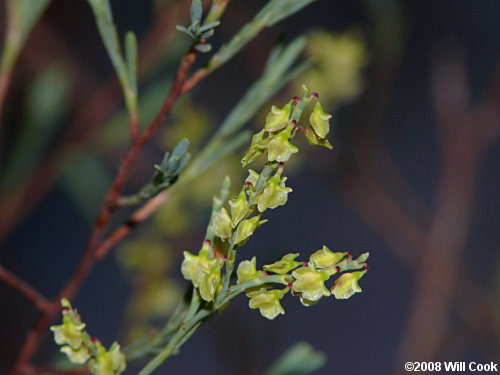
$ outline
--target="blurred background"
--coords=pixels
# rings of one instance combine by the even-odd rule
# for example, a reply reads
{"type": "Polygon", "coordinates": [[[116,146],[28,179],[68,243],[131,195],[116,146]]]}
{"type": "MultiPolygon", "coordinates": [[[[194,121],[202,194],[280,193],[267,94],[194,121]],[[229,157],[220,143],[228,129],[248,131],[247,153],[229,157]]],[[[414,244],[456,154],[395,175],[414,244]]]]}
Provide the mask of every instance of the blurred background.
{"type": "MultiPolygon", "coordinates": [[[[294,189],[286,206],[269,212],[269,223],[259,229],[238,255],[241,261],[256,255],[260,265],[271,263],[287,252],[300,252],[304,257],[327,244],[333,251],[370,252],[370,270],[360,282],[364,292],[344,301],[329,299],[306,309],[293,297],[284,298],[285,315],[269,321],[247,306],[247,298],[241,297],[199,329],[177,356],[165,363],[157,374],[262,374],[282,352],[296,342],[306,341],[329,357],[326,366],[316,374],[403,374],[405,361],[500,361],[499,287],[500,283],[499,231],[498,140],[500,126],[499,35],[500,8],[495,0],[470,1],[320,0],[288,19],[264,31],[235,58],[207,78],[178,102],[168,120],[144,151],[127,186],[127,193],[135,192],[151,177],[153,165],[184,136],[190,138],[193,157],[263,70],[268,55],[275,44],[306,33],[309,41],[300,59],[311,59],[315,65],[277,93],[246,126],[254,131],[260,128],[271,103],[280,106],[299,93],[302,82],[320,93],[325,110],[333,114],[331,140],[333,151],[300,145],[301,153],[287,167],[288,183],[294,189]]],[[[0,264],[33,285],[47,297],[54,298],[78,262],[105,193],[128,144],[128,130],[121,92],[96,29],[92,13],[86,1],[53,0],[33,31],[17,61],[1,115],[0,166],[0,264]]],[[[235,194],[247,172],[240,168],[241,148],[180,189],[174,189],[162,208],[96,266],[74,302],[91,332],[109,346],[114,339],[126,343],[164,322],[187,286],[180,273],[182,250],[198,251],[210,213],[211,197],[217,193],[225,173],[231,175],[235,194]]],[[[190,0],[111,1],[119,33],[134,29],[139,38],[141,117],[145,125],[161,105],[178,62],[190,42],[174,25],[187,24],[190,0]]],[[[38,314],[27,300],[1,282],[0,299],[0,373],[6,372],[38,314]]],[[[231,1],[213,40],[215,50],[238,31],[261,8],[265,1],[231,1]]],[[[34,360],[38,365],[62,360],[49,334],[34,360]]],[[[5,5],[0,5],[0,32],[5,33],[5,5]]],[[[127,216],[118,214],[111,227],[119,225],[127,216]]]]}

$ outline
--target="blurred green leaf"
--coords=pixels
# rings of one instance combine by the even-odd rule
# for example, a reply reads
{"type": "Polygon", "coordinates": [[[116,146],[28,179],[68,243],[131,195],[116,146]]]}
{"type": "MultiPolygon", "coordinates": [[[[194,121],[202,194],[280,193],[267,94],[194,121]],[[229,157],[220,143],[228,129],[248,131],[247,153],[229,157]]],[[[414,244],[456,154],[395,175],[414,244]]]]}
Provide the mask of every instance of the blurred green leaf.
{"type": "Polygon", "coordinates": [[[90,223],[94,220],[97,212],[102,203],[102,198],[106,193],[111,182],[111,178],[102,163],[98,158],[91,156],[85,156],[73,162],[61,179],[61,183],[63,187],[68,194],[76,208],[80,211],[81,215],[90,223]]]}
{"type": "Polygon", "coordinates": [[[299,11],[311,3],[316,0],[285,0],[277,3],[273,9],[274,16],[268,21],[267,26],[269,27],[282,20],[290,16],[299,11]]]}
{"type": "Polygon", "coordinates": [[[131,117],[137,118],[137,89],[136,85],[137,59],[137,42],[134,34],[129,32],[125,41],[126,47],[127,62],[123,57],[118,35],[113,19],[111,8],[108,0],[88,0],[94,13],[99,32],[117,75],[123,90],[126,104],[131,117]]]}
{"type": "Polygon", "coordinates": [[[306,375],[311,374],[323,367],[326,363],[326,357],[324,353],[317,351],[309,344],[304,342],[301,342],[296,344],[287,350],[272,366],[264,375],[306,375]]]}
{"type": "Polygon", "coordinates": [[[50,66],[36,76],[29,90],[25,108],[25,117],[19,134],[12,149],[12,153],[9,157],[5,171],[2,178],[2,193],[7,192],[17,184],[27,172],[33,168],[36,162],[47,149],[56,128],[60,121],[65,109],[71,80],[68,72],[58,66],[50,66]]]}
{"type": "Polygon", "coordinates": [[[272,26],[277,22],[286,18],[292,15],[307,5],[317,0],[270,0],[255,16],[252,21],[242,27],[238,33],[226,44],[221,47],[218,52],[214,54],[205,67],[200,69],[200,72],[209,72],[216,69],[229,60],[261,32],[264,28],[272,26]]]}
{"type": "Polygon", "coordinates": [[[37,21],[49,4],[51,0],[6,0],[6,19],[5,42],[2,50],[0,64],[0,81],[6,90],[10,76],[16,60],[29,34],[37,21]]]}
{"type": "Polygon", "coordinates": [[[125,44],[126,60],[128,69],[128,73],[131,86],[134,92],[137,92],[137,82],[138,60],[138,55],[137,39],[135,33],[130,31],[126,33],[125,40],[125,44]]]}
{"type": "Polygon", "coordinates": [[[201,21],[202,14],[203,10],[202,8],[202,4],[200,0],[192,0],[191,8],[190,10],[191,24],[200,23],[201,21]]]}

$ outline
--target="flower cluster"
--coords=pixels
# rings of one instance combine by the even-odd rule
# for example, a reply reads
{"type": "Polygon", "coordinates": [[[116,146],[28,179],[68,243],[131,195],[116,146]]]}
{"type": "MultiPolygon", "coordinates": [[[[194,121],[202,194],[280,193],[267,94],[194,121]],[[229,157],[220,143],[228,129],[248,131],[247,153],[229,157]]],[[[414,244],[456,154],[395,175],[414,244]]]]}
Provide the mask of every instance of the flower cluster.
{"type": "Polygon", "coordinates": [[[80,316],[67,299],[62,299],[61,303],[62,309],[63,321],[61,325],[52,326],[51,329],[54,333],[54,339],[57,344],[62,346],[60,351],[64,353],[73,364],[84,364],[88,362],[90,372],[95,375],[118,375],[124,371],[126,367],[125,355],[121,352],[119,343],[114,342],[108,351],[97,339],[91,337],[85,330],[85,323],[82,322],[80,316]]]}
{"type": "Polygon", "coordinates": [[[300,262],[295,260],[300,254],[287,254],[280,260],[272,264],[263,266],[264,271],[257,271],[255,257],[250,261],[242,261],[237,269],[238,279],[238,284],[246,283],[252,285],[252,281],[258,281],[259,286],[254,286],[245,290],[250,299],[249,307],[253,309],[258,308],[263,316],[269,319],[273,319],[280,314],[285,314],[280,301],[290,289],[294,296],[299,296],[303,306],[310,306],[316,303],[323,297],[333,295],[338,299],[347,299],[361,290],[358,284],[359,279],[366,273],[368,268],[366,261],[370,254],[366,253],[361,255],[356,259],[352,259],[351,253],[343,252],[332,252],[325,246],[322,248],[311,255],[308,262],[300,262]],[[273,277],[272,273],[285,276],[281,282],[287,282],[287,286],[283,289],[272,289],[265,279],[273,277]],[[348,270],[358,270],[353,272],[343,274],[335,281],[329,290],[324,283],[329,280],[332,276],[348,270]]]}
{"type": "Polygon", "coordinates": [[[226,301],[226,294],[233,296],[235,290],[244,291],[250,299],[249,306],[253,309],[258,308],[263,316],[273,320],[278,314],[285,314],[280,301],[290,289],[294,295],[299,296],[302,303],[307,306],[316,303],[323,297],[333,294],[336,298],[344,299],[361,290],[356,282],[367,270],[365,261],[369,254],[364,254],[354,261],[348,253],[333,253],[326,247],[312,254],[308,262],[295,261],[299,254],[287,254],[280,260],[264,267],[262,271],[256,270],[256,257],[240,263],[237,269],[237,284],[229,287],[229,283],[236,256],[235,250],[244,244],[258,227],[268,220],[262,220],[263,212],[285,204],[292,189],[286,186],[287,178],[283,176],[285,164],[299,150],[292,142],[298,131],[302,131],[310,144],[333,148],[328,140],[330,114],[325,113],[319,101],[319,95],[304,88],[305,94],[302,98],[295,97],[281,108],[272,106],[266,118],[264,128],[253,136],[251,145],[241,160],[243,167],[262,156],[266,156],[267,162],[260,174],[250,168],[248,176],[238,194],[229,200],[229,208],[224,207],[222,202],[214,209],[209,227],[213,230],[214,240],[206,240],[197,256],[185,251],[182,272],[184,278],[191,281],[203,300],[210,302],[217,300],[226,301]],[[304,108],[312,101],[316,101],[310,115],[308,127],[298,125],[304,108]],[[323,284],[334,275],[347,270],[361,270],[356,272],[346,273],[337,279],[330,290],[323,284]],[[271,289],[271,282],[285,285],[284,289],[271,289]],[[226,264],[225,274],[221,271],[226,264]]]}

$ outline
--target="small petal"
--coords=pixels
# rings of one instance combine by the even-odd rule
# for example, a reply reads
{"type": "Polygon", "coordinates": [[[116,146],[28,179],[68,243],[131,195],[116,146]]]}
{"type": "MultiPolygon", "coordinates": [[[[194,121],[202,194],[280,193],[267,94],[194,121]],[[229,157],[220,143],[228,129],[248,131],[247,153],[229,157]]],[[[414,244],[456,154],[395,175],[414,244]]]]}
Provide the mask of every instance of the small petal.
{"type": "Polygon", "coordinates": [[[245,181],[246,183],[250,183],[253,186],[255,186],[260,176],[260,174],[251,169],[248,170],[249,174],[249,175],[245,181]]]}
{"type": "Polygon", "coordinates": [[[249,219],[241,221],[236,230],[236,235],[235,244],[239,244],[245,240],[252,235],[256,228],[268,220],[260,221],[260,214],[249,219]]]}
{"type": "Polygon", "coordinates": [[[310,256],[310,262],[313,263],[316,268],[327,268],[331,267],[342,260],[348,253],[346,252],[339,252],[335,253],[331,251],[324,245],[323,248],[317,251],[310,256]]]}
{"type": "Polygon", "coordinates": [[[263,271],[256,271],[256,258],[255,256],[250,260],[246,260],[241,262],[238,267],[237,272],[238,279],[237,280],[237,284],[239,284],[255,279],[266,273],[263,271]]]}
{"type": "Polygon", "coordinates": [[[271,161],[285,162],[288,161],[291,155],[298,152],[298,148],[292,144],[291,144],[289,140],[291,135],[292,128],[290,127],[277,134],[272,136],[267,146],[268,154],[268,160],[271,161]]]}
{"type": "Polygon", "coordinates": [[[269,138],[265,138],[265,129],[264,129],[253,136],[251,146],[246,152],[241,161],[243,167],[250,163],[257,158],[261,156],[264,152],[268,142],[269,142],[269,138]]]}
{"type": "Polygon", "coordinates": [[[304,132],[309,144],[314,145],[325,147],[329,149],[333,149],[333,147],[328,140],[329,139],[320,139],[313,130],[309,129],[305,129],[304,132]]]}
{"type": "Polygon", "coordinates": [[[285,204],[287,200],[287,195],[293,190],[290,188],[285,186],[286,177],[282,178],[278,174],[270,178],[267,185],[259,196],[257,201],[258,207],[259,212],[263,212],[268,208],[273,209],[277,207],[285,204]]]}
{"type": "Polygon", "coordinates": [[[266,117],[265,126],[265,130],[269,132],[273,132],[278,131],[286,127],[292,110],[291,106],[291,102],[289,102],[281,109],[277,108],[276,106],[272,106],[270,111],[266,117]]]}
{"type": "Polygon", "coordinates": [[[362,291],[361,287],[358,284],[359,279],[368,271],[365,270],[363,271],[358,271],[344,274],[339,277],[335,282],[331,289],[336,299],[347,299],[354,294],[362,291]]]}
{"type": "Polygon", "coordinates": [[[71,363],[78,364],[84,364],[91,356],[92,352],[86,346],[82,346],[77,349],[73,349],[71,346],[67,345],[64,346],[59,350],[66,355],[70,361],[71,363]]]}
{"type": "Polygon", "coordinates": [[[231,218],[225,208],[222,208],[219,212],[214,215],[213,221],[214,233],[222,239],[227,239],[231,238],[232,234],[232,222],[231,218]]]}
{"type": "Polygon", "coordinates": [[[296,268],[302,264],[302,262],[298,262],[293,259],[297,258],[300,254],[295,252],[294,254],[290,253],[285,255],[282,259],[272,264],[263,266],[264,270],[278,274],[286,274],[292,270],[296,268]]]}
{"type": "Polygon", "coordinates": [[[249,205],[247,199],[246,194],[244,189],[242,189],[237,197],[234,198],[229,201],[229,205],[231,206],[232,228],[236,227],[240,221],[244,219],[248,213],[249,209],[249,205]]]}
{"type": "Polygon", "coordinates": [[[300,293],[301,297],[312,302],[319,300],[323,296],[329,296],[330,294],[329,290],[325,287],[324,282],[328,279],[329,275],[323,272],[314,270],[310,267],[302,267],[293,271],[292,275],[296,279],[293,283],[292,288],[293,292],[300,293]]]}
{"type": "Polygon", "coordinates": [[[252,310],[258,308],[263,316],[271,320],[280,314],[286,313],[280,303],[280,300],[289,289],[279,290],[269,290],[261,289],[247,294],[251,298],[249,302],[249,306],[252,310]]]}
{"type": "Polygon", "coordinates": [[[199,289],[200,295],[204,300],[209,302],[214,300],[216,294],[218,290],[218,288],[221,283],[221,275],[219,267],[212,267],[209,272],[205,274],[200,283],[199,289]]]}
{"type": "Polygon", "coordinates": [[[329,114],[325,113],[321,105],[318,100],[310,116],[310,122],[313,129],[320,139],[325,139],[327,134],[329,133],[329,120],[332,116],[329,114]]]}
{"type": "Polygon", "coordinates": [[[88,335],[84,330],[86,325],[81,321],[77,312],[71,306],[71,305],[67,299],[63,299],[61,303],[63,310],[62,314],[63,316],[63,323],[60,325],[53,326],[49,328],[54,332],[54,340],[59,345],[68,345],[75,350],[81,347],[83,342],[85,341],[88,335]]]}
{"type": "Polygon", "coordinates": [[[97,345],[97,353],[95,357],[91,360],[89,364],[89,368],[92,373],[96,375],[118,375],[124,371],[125,371],[126,367],[125,355],[120,351],[120,345],[114,342],[108,351],[99,343],[97,345]]]}

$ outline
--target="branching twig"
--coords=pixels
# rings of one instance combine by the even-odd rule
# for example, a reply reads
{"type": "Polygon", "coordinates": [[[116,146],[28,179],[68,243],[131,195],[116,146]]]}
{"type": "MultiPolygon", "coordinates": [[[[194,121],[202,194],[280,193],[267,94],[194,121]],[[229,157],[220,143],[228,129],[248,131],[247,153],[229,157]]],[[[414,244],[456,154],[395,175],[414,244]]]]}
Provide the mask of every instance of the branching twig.
{"type": "MultiPolygon", "coordinates": [[[[119,86],[114,75],[98,88],[85,104],[79,108],[73,120],[57,143],[41,162],[25,179],[19,186],[15,192],[5,198],[0,204],[0,243],[7,235],[17,224],[48,192],[64,169],[92,138],[102,122],[118,107],[121,101],[119,95],[119,86]]],[[[191,1],[186,0],[168,7],[159,16],[151,30],[145,37],[139,51],[141,58],[139,69],[139,77],[143,77],[151,67],[160,51],[160,47],[164,48],[167,40],[171,39],[172,33],[176,31],[173,26],[178,19],[180,13],[184,13],[191,1]]]]}
{"type": "Polygon", "coordinates": [[[137,139],[133,141],[121,164],[117,175],[110,187],[89,239],[83,255],[76,269],[53,303],[51,308],[40,318],[33,330],[29,332],[23,344],[18,357],[11,372],[12,375],[20,374],[23,368],[28,364],[38,347],[43,336],[58,312],[61,298],[72,299],[85,279],[96,260],[96,252],[112,213],[116,207],[116,202],[130,174],[132,167],[144,145],[152,136],[165,119],[176,100],[182,93],[182,88],[188,72],[196,57],[196,52],[190,51],[183,57],[171,89],[160,111],[143,133],[137,139]]]}

